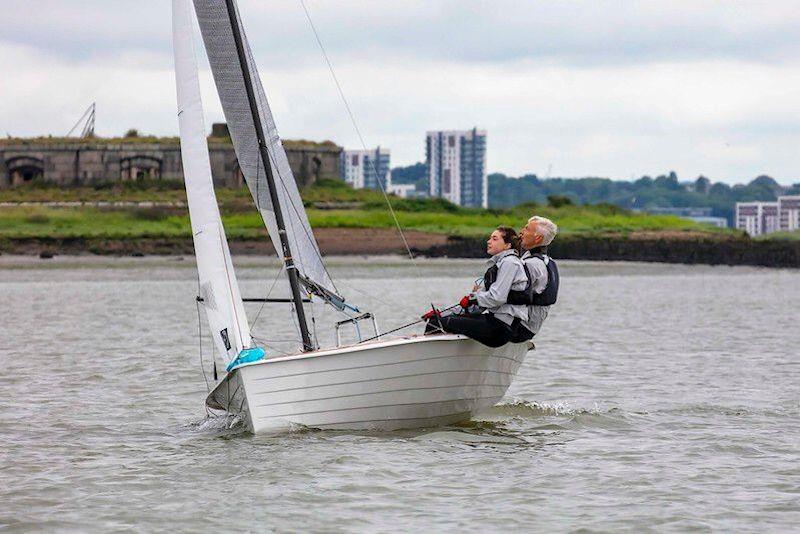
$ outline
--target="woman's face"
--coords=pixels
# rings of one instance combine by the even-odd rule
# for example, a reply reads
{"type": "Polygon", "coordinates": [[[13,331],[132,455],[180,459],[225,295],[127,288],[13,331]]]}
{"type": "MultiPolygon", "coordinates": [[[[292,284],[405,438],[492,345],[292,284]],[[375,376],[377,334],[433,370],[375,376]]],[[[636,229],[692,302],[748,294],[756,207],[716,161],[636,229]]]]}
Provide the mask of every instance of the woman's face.
{"type": "Polygon", "coordinates": [[[487,253],[492,256],[501,252],[507,250],[511,248],[511,244],[505,242],[501,233],[499,230],[494,230],[487,241],[487,253]]]}

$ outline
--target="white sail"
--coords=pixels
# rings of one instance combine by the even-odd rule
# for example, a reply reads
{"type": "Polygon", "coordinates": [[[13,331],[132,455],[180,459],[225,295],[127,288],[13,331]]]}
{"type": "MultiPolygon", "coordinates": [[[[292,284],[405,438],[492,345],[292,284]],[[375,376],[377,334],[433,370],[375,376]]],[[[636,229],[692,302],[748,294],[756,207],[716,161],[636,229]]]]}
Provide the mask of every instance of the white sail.
{"type": "MultiPolygon", "coordinates": [[[[264,168],[260,155],[252,116],[225,0],[194,0],[199,24],[214,77],[240,167],[257,206],[265,222],[278,256],[282,257],[279,235],[264,168]]],[[[271,170],[285,223],[294,263],[301,275],[331,291],[335,288],[325,268],[285,152],[282,145],[244,30],[240,24],[244,50],[256,95],[259,119],[265,135],[271,170]]]]}
{"type": "Polygon", "coordinates": [[[227,362],[237,357],[241,350],[251,346],[252,340],[218,207],[212,179],[193,38],[190,0],[173,0],[173,36],[179,124],[183,169],[196,256],[201,296],[218,354],[227,362]]]}

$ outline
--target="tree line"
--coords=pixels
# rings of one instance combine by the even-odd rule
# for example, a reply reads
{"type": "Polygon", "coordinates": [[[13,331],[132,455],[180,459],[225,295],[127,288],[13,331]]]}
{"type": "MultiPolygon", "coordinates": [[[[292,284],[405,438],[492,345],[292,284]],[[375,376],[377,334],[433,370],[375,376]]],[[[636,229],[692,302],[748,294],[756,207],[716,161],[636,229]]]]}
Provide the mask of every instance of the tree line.
{"type": "MultiPolygon", "coordinates": [[[[505,208],[528,202],[546,204],[549,197],[565,197],[577,204],[594,204],[607,203],[630,209],[646,209],[671,207],[707,207],[712,209],[712,215],[733,220],[736,202],[753,201],[774,201],[780,195],[800,195],[800,182],[790,186],[782,186],[769,176],[761,175],[746,184],[729,185],[722,182],[713,182],[704,175],[690,181],[680,181],[675,171],[654,177],[644,176],[634,181],[619,181],[597,177],[575,178],[539,178],[535,173],[513,178],[501,173],[489,174],[489,206],[493,208],[505,208]]],[[[427,190],[427,176],[424,162],[391,170],[393,183],[414,183],[418,190],[427,190]]]]}

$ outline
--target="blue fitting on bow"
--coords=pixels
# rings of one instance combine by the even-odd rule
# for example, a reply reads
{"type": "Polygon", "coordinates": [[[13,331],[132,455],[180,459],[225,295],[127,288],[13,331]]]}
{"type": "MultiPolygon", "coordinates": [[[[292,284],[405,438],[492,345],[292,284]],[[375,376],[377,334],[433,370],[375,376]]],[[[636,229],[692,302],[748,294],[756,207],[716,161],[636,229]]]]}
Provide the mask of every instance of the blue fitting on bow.
{"type": "Polygon", "coordinates": [[[229,363],[226,369],[228,373],[237,367],[244,364],[258,361],[264,358],[265,352],[263,348],[259,347],[245,348],[240,352],[236,359],[229,363]]]}

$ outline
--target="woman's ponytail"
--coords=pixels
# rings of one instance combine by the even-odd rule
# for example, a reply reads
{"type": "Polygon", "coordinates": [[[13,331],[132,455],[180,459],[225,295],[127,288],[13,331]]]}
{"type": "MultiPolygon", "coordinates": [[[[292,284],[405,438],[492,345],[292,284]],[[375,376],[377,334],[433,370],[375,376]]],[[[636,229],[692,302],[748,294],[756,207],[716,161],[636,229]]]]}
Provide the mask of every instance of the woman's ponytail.
{"type": "Polygon", "coordinates": [[[511,244],[511,249],[516,251],[518,253],[520,252],[521,242],[520,238],[517,233],[514,229],[508,226],[501,225],[496,228],[501,234],[505,243],[511,244]]]}

